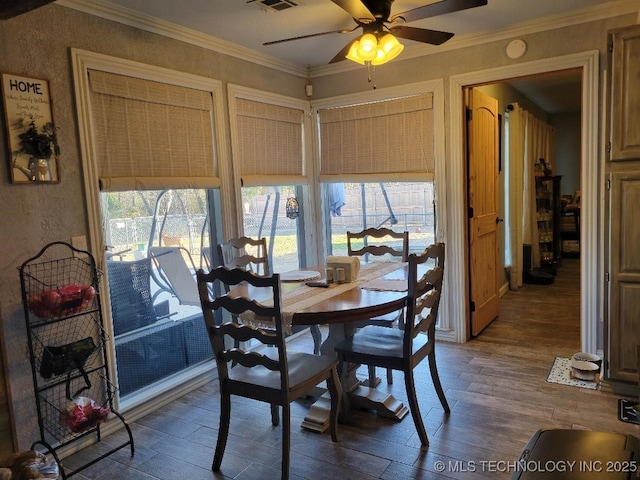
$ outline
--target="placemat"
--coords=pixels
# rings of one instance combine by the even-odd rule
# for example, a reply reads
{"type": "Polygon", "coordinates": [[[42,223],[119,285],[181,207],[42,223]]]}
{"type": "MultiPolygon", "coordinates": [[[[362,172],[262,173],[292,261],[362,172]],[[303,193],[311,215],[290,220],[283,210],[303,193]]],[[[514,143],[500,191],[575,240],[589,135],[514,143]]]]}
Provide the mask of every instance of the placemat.
{"type": "Polygon", "coordinates": [[[296,282],[312,280],[320,278],[321,274],[317,271],[313,270],[295,270],[293,271],[285,272],[280,274],[280,280],[283,282],[296,282]]]}
{"type": "Polygon", "coordinates": [[[372,281],[360,287],[363,289],[379,291],[396,291],[398,292],[407,291],[407,281],[400,279],[385,279],[379,278],[372,281]]]}

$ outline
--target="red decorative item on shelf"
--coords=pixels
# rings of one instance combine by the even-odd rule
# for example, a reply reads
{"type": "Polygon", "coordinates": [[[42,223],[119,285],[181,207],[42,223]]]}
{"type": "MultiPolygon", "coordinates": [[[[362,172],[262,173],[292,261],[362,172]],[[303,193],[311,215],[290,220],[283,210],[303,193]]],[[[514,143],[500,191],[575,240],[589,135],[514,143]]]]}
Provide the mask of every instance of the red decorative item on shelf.
{"type": "Polygon", "coordinates": [[[41,291],[33,295],[28,298],[28,306],[31,311],[42,318],[48,318],[79,313],[85,310],[91,303],[95,297],[96,291],[93,286],[71,284],[56,288],[41,291]]]}
{"type": "Polygon", "coordinates": [[[102,407],[93,400],[87,397],[80,396],[69,402],[66,408],[62,413],[61,420],[73,433],[80,433],[97,425],[109,415],[110,409],[106,407],[102,407]]]}

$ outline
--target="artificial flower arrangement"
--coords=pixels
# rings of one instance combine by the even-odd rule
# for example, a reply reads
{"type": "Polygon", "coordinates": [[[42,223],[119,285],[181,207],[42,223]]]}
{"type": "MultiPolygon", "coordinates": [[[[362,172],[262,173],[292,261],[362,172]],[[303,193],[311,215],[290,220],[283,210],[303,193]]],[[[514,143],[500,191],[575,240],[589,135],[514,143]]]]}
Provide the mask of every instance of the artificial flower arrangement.
{"type": "Polygon", "coordinates": [[[32,115],[17,120],[16,128],[22,130],[18,135],[20,149],[13,151],[15,155],[21,154],[28,155],[30,158],[27,169],[18,165],[16,160],[14,160],[14,166],[18,168],[33,181],[40,180],[47,180],[46,176],[49,171],[48,163],[52,156],[60,156],[60,148],[57,139],[57,134],[56,129],[52,122],[47,122],[38,128],[32,115]]]}

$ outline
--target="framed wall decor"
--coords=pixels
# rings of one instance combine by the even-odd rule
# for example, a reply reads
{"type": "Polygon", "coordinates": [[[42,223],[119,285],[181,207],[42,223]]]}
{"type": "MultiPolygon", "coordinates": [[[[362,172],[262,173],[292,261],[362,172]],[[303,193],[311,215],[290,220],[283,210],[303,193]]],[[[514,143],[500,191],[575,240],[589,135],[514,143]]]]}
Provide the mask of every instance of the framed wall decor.
{"type": "Polygon", "coordinates": [[[7,73],[2,73],[2,100],[4,111],[7,136],[9,167],[12,183],[60,183],[59,160],[60,150],[57,139],[57,132],[53,119],[48,80],[7,73]]]}

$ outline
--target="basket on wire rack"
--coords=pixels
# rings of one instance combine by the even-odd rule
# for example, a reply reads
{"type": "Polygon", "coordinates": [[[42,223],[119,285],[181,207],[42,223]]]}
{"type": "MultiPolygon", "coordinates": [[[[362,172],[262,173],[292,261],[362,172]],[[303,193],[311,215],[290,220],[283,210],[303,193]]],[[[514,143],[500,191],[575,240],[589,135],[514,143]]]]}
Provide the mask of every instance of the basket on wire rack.
{"type": "Polygon", "coordinates": [[[57,318],[81,313],[94,307],[98,278],[96,269],[92,259],[88,257],[75,256],[52,259],[36,263],[25,263],[21,268],[26,304],[30,311],[40,319],[46,321],[57,318]]]}

